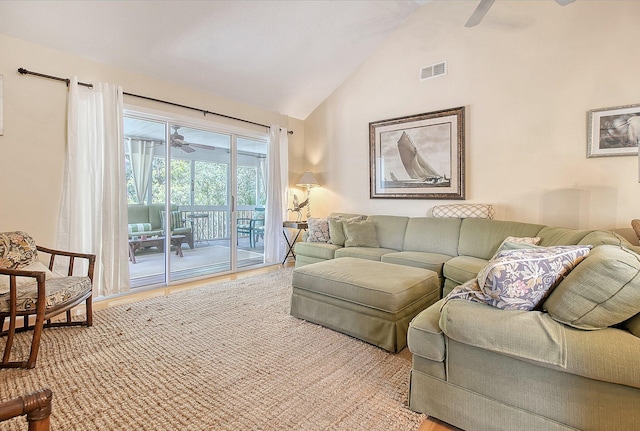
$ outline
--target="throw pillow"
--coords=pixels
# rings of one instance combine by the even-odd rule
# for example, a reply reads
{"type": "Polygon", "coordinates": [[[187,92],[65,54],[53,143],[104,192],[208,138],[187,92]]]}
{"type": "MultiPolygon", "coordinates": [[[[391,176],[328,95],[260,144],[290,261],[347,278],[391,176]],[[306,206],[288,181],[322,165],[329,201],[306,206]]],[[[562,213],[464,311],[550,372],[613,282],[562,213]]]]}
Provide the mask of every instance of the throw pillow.
{"type": "Polygon", "coordinates": [[[532,310],[536,308],[571,270],[588,255],[591,246],[554,246],[500,251],[478,274],[477,277],[453,289],[446,299],[461,298],[485,303],[501,309],[514,310],[532,310]]]}
{"type": "Polygon", "coordinates": [[[343,225],[345,236],[345,247],[370,247],[375,248],[379,247],[377,240],[375,225],[372,221],[366,220],[343,220],[343,225]]]}
{"type": "Polygon", "coordinates": [[[21,269],[33,263],[37,260],[37,252],[35,240],[28,234],[22,231],[15,231],[0,233],[0,267],[11,269],[21,269]]]}
{"type": "Polygon", "coordinates": [[[137,223],[133,224],[128,224],[128,232],[131,233],[143,232],[147,232],[152,230],[151,223],[137,223]]]}
{"type": "MultiPolygon", "coordinates": [[[[183,222],[182,217],[180,211],[176,210],[172,210],[174,211],[170,211],[170,229],[172,230],[174,229],[183,227],[183,222]]],[[[164,228],[165,224],[165,211],[160,212],[162,228],[164,228]]]]}
{"type": "Polygon", "coordinates": [[[594,248],[588,259],[565,278],[549,298],[544,302],[543,307],[553,319],[579,329],[590,330],[601,329],[618,324],[640,313],[640,256],[632,251],[620,246],[602,245],[594,248]]]}
{"type": "MultiPolygon", "coordinates": [[[[47,280],[51,278],[55,277],[55,274],[48,269],[42,262],[36,261],[24,267],[20,268],[20,270],[29,271],[38,271],[45,272],[45,277],[47,280]]],[[[0,294],[4,294],[10,291],[10,277],[7,275],[0,275],[0,294]]],[[[34,278],[28,277],[16,277],[16,283],[17,287],[26,286],[24,285],[32,284],[37,282],[34,278]]]]}
{"type": "Polygon", "coordinates": [[[333,244],[340,246],[344,246],[346,238],[344,232],[343,221],[348,220],[346,221],[366,220],[367,216],[358,216],[350,218],[346,218],[342,216],[334,216],[328,218],[329,226],[330,239],[328,243],[333,244]]]}
{"type": "Polygon", "coordinates": [[[326,243],[330,240],[329,229],[329,223],[327,218],[308,218],[307,222],[308,224],[308,234],[306,242],[322,242],[326,243]]]}

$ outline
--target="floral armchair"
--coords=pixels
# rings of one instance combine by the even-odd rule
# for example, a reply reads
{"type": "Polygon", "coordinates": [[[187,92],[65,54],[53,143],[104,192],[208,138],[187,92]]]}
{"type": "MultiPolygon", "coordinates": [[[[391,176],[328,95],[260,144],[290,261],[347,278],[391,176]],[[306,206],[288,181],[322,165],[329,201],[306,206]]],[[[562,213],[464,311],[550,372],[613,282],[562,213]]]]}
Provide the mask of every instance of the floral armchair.
{"type": "Polygon", "coordinates": [[[34,368],[36,361],[43,328],[75,325],[92,326],[92,292],[95,255],[55,250],[36,245],[35,240],[24,231],[0,232],[0,336],[6,336],[5,348],[0,363],[0,368],[34,368]],[[25,360],[12,360],[11,352],[16,332],[33,330],[33,334],[29,357],[25,360]],[[71,309],[84,302],[86,307],[86,317],[82,320],[72,320],[71,309]],[[74,275],[74,264],[82,260],[87,262],[85,275],[74,275]],[[39,254],[49,255],[49,267],[39,261],[39,254]],[[64,267],[65,273],[53,272],[57,257],[59,265],[64,267]],[[66,313],[66,320],[51,319],[62,313],[66,313]],[[8,317],[8,327],[4,322],[8,317]],[[19,328],[18,321],[22,324],[19,328]]]}

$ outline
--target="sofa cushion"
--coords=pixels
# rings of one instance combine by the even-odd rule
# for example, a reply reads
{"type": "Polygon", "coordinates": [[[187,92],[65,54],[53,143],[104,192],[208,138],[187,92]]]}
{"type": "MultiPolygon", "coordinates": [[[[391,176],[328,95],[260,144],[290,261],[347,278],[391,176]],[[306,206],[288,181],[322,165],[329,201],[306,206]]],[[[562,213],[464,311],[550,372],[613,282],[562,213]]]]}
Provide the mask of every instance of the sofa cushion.
{"type": "MultiPolygon", "coordinates": [[[[139,223],[151,223],[149,216],[149,206],[142,204],[129,204],[127,213],[128,217],[128,223],[132,224],[139,223]]],[[[159,223],[155,228],[156,229],[160,227],[159,223]]]]}
{"type": "Polygon", "coordinates": [[[443,264],[451,258],[451,256],[442,254],[433,253],[417,252],[406,251],[404,252],[396,252],[385,254],[381,256],[381,261],[384,262],[427,269],[437,273],[439,277],[442,277],[443,264]]]}
{"type": "Polygon", "coordinates": [[[294,249],[297,254],[303,255],[308,257],[326,260],[334,258],[334,254],[336,250],[340,249],[341,247],[333,244],[319,243],[297,242],[294,249]]]}
{"type": "Polygon", "coordinates": [[[539,231],[544,227],[543,225],[523,223],[510,221],[500,221],[484,219],[469,218],[462,220],[460,231],[460,236],[458,248],[458,255],[475,257],[488,260],[493,256],[500,245],[507,236],[522,237],[536,237],[539,231]]]}
{"type": "Polygon", "coordinates": [[[311,217],[307,219],[308,227],[308,235],[306,238],[306,242],[320,242],[325,243],[329,242],[330,238],[329,231],[329,223],[327,218],[315,218],[311,217]]]}
{"type": "Polygon", "coordinates": [[[590,330],[605,328],[623,322],[640,312],[640,256],[624,247],[609,245],[603,245],[594,248],[589,257],[565,278],[543,305],[552,317],[558,321],[577,328],[590,330]]]}
{"type": "Polygon", "coordinates": [[[457,218],[442,218],[420,217],[413,217],[408,221],[405,233],[403,251],[412,251],[434,253],[454,256],[458,256],[458,244],[461,220],[457,218]]]}
{"type": "Polygon", "coordinates": [[[624,326],[633,334],[637,337],[640,337],[640,312],[633,317],[625,322],[624,326]]]}
{"type": "Polygon", "coordinates": [[[378,244],[375,225],[372,221],[366,220],[348,220],[343,221],[343,225],[345,236],[345,247],[370,247],[377,248],[378,244]]]}
{"type": "Polygon", "coordinates": [[[476,277],[479,271],[487,264],[488,260],[467,256],[456,256],[445,262],[443,268],[443,275],[448,279],[458,284],[458,285],[476,277]]]}
{"type": "Polygon", "coordinates": [[[478,302],[483,302],[498,308],[510,310],[532,310],[538,306],[565,275],[571,271],[590,251],[590,246],[559,246],[548,248],[534,248],[507,250],[502,251],[483,268],[479,272],[476,278],[471,280],[456,288],[448,295],[446,299],[460,298],[478,302]]]}
{"type": "Polygon", "coordinates": [[[583,238],[578,244],[587,244],[595,246],[604,245],[606,244],[611,245],[621,245],[630,249],[632,246],[628,241],[621,236],[612,231],[608,231],[596,230],[597,231],[592,231],[583,238]]]}
{"type": "Polygon", "coordinates": [[[411,352],[416,355],[435,361],[442,362],[445,358],[445,344],[444,335],[439,325],[440,314],[440,310],[443,300],[441,299],[414,317],[410,323],[407,335],[407,343],[411,352]]]}
{"type": "Polygon", "coordinates": [[[542,228],[538,235],[540,239],[539,245],[544,246],[567,245],[577,245],[579,242],[592,231],[586,230],[579,230],[557,227],[547,227],[542,228]]]}
{"type": "Polygon", "coordinates": [[[381,257],[386,254],[398,252],[395,250],[383,248],[361,247],[343,247],[345,248],[340,248],[335,251],[335,258],[351,257],[370,260],[381,261],[381,257]]]}
{"type": "Polygon", "coordinates": [[[376,238],[379,247],[399,250],[403,250],[406,227],[410,217],[381,215],[373,215],[366,219],[371,221],[375,224],[376,238]]]}
{"type": "Polygon", "coordinates": [[[537,311],[503,310],[480,303],[455,299],[447,302],[442,308],[439,325],[447,336],[458,342],[514,357],[532,360],[543,363],[561,366],[566,366],[567,354],[564,336],[564,327],[545,313],[537,311]]]}

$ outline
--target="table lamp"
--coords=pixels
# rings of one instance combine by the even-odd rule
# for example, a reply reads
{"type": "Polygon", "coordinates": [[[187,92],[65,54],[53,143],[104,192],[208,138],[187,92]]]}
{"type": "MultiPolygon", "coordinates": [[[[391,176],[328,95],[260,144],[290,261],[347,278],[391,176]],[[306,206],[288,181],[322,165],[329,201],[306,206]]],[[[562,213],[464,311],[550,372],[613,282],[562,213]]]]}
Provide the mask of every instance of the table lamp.
{"type": "Polygon", "coordinates": [[[313,187],[319,186],[319,184],[313,173],[307,169],[302,175],[297,182],[296,186],[305,188],[307,192],[307,206],[306,204],[307,212],[307,219],[311,217],[310,204],[310,189],[313,187]]]}

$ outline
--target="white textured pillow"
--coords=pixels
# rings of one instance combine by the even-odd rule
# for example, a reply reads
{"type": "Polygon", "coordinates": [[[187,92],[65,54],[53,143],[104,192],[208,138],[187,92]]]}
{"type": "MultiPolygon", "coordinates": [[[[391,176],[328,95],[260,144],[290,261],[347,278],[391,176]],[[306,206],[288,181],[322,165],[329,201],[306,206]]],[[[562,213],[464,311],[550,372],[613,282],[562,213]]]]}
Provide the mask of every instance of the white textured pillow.
{"type": "MultiPolygon", "coordinates": [[[[54,273],[49,270],[41,261],[37,261],[19,269],[25,271],[38,271],[45,272],[46,279],[57,277],[54,273]]],[[[6,275],[0,275],[0,294],[8,292],[10,288],[10,277],[6,275]]],[[[16,277],[16,283],[17,287],[35,283],[36,279],[29,277],[16,277]]]]}
{"type": "Polygon", "coordinates": [[[308,226],[308,234],[306,242],[322,242],[326,243],[330,240],[329,229],[329,223],[327,218],[310,218],[307,220],[308,226]]]}

